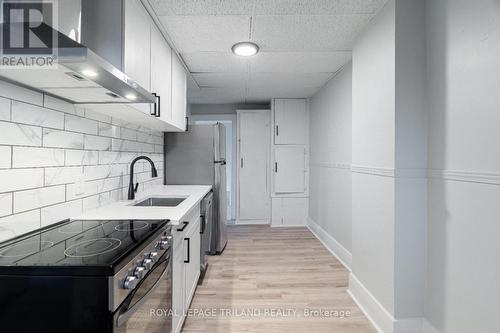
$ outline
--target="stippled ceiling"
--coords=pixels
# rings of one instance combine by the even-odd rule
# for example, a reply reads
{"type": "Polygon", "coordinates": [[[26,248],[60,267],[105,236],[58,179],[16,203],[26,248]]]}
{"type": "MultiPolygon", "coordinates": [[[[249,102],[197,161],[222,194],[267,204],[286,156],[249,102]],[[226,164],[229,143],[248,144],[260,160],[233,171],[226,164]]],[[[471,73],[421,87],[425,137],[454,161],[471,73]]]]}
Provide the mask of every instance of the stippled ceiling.
{"type": "Polygon", "coordinates": [[[188,101],[193,104],[210,103],[250,103],[267,102],[273,97],[294,98],[311,97],[350,59],[352,44],[356,36],[388,0],[149,0],[151,6],[192,75],[188,85],[188,101]],[[232,54],[231,48],[235,43],[250,40],[260,45],[260,52],[251,58],[242,58],[232,54]]]}

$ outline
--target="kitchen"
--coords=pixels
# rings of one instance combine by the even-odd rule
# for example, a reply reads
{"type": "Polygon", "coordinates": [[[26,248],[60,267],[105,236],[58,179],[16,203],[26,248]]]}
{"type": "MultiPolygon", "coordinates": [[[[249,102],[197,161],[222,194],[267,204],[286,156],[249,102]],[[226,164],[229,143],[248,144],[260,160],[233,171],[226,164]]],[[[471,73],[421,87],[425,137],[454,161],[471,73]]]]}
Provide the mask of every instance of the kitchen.
{"type": "Polygon", "coordinates": [[[493,146],[499,138],[500,66],[500,7],[497,1],[418,0],[248,0],[103,0],[1,1],[0,133],[0,332],[326,332],[495,333],[500,326],[497,312],[500,296],[498,259],[500,158],[493,146]]]}

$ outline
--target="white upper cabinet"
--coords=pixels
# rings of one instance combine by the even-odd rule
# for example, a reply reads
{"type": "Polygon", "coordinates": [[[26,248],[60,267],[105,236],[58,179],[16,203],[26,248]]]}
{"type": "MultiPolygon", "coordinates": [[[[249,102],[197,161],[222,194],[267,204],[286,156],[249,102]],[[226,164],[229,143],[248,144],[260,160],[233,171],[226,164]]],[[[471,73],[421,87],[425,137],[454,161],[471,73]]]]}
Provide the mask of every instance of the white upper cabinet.
{"type": "Polygon", "coordinates": [[[139,84],[147,90],[151,90],[151,19],[145,9],[139,1],[133,0],[125,0],[124,32],[124,72],[139,84]]]}
{"type": "Polygon", "coordinates": [[[186,72],[181,62],[175,55],[173,51],[141,1],[135,0],[116,0],[112,2],[92,0],[86,0],[85,7],[90,9],[86,11],[87,18],[97,26],[109,27],[101,34],[96,34],[94,30],[88,29],[85,40],[98,54],[102,54],[118,68],[143,88],[156,95],[157,99],[156,105],[150,104],[90,104],[89,108],[101,113],[153,129],[169,132],[174,131],[185,131],[186,126],[185,122],[187,103],[186,72]],[[123,4],[123,10],[118,10],[117,3],[123,4]]]}
{"type": "Polygon", "coordinates": [[[179,58],[175,54],[172,57],[172,124],[177,127],[178,127],[180,131],[184,131],[186,126],[187,93],[187,79],[186,72],[182,63],[179,58]]]}
{"type": "Polygon", "coordinates": [[[275,124],[274,133],[274,144],[279,145],[305,145],[307,141],[306,135],[307,133],[304,129],[307,124],[307,114],[306,99],[276,99],[274,102],[274,126],[275,124]]]}
{"type": "Polygon", "coordinates": [[[156,26],[152,26],[151,33],[151,92],[157,94],[159,97],[159,118],[163,121],[171,123],[173,121],[172,106],[172,51],[171,49],[156,26]]]}
{"type": "Polygon", "coordinates": [[[305,151],[304,147],[289,147],[276,147],[274,153],[275,160],[274,171],[275,172],[274,179],[274,192],[277,194],[292,193],[301,193],[306,191],[305,182],[305,151]]]}

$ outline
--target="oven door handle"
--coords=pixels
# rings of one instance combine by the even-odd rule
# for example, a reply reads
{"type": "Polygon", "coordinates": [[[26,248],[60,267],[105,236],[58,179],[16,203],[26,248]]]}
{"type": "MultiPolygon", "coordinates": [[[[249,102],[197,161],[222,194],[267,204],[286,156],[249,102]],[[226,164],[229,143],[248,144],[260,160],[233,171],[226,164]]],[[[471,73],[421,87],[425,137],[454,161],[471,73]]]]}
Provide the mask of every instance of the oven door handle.
{"type": "MultiPolygon", "coordinates": [[[[168,272],[171,265],[171,261],[168,255],[165,260],[161,261],[160,265],[166,261],[170,261],[167,266],[162,273],[160,277],[145,295],[137,302],[130,308],[125,312],[119,315],[116,320],[116,327],[120,326],[130,318],[144,303],[148,298],[155,290],[159,285],[164,277],[168,272]]],[[[136,287],[133,293],[128,297],[132,298],[140,286],[154,270],[153,268],[141,281],[136,287]]]]}

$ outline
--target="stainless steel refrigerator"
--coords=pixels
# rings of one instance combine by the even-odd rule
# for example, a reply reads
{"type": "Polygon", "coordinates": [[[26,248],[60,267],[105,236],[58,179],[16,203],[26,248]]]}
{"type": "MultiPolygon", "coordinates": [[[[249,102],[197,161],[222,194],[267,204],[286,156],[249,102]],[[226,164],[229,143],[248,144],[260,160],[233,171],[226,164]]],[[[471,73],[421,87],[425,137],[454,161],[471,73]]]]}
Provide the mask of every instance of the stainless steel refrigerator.
{"type": "Polygon", "coordinates": [[[214,125],[190,125],[187,132],[175,133],[165,133],[165,159],[164,163],[165,177],[165,183],[172,185],[212,185],[213,193],[212,207],[213,211],[212,226],[207,228],[210,233],[209,249],[206,250],[211,254],[221,254],[227,244],[226,219],[227,210],[226,191],[226,170],[225,127],[221,124],[214,125]]]}

